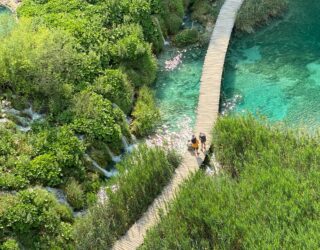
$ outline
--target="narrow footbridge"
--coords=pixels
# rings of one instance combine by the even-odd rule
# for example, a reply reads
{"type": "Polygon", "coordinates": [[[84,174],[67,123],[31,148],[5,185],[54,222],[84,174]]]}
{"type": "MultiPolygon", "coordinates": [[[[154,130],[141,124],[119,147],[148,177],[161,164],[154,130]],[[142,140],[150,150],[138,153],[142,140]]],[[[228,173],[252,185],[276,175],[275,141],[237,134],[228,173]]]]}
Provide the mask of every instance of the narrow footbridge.
{"type": "MultiPolygon", "coordinates": [[[[209,145],[211,142],[211,131],[219,113],[220,92],[222,76],[226,54],[236,18],[237,13],[244,0],[226,0],[220,11],[210,42],[204,64],[201,82],[199,100],[197,114],[197,120],[195,130],[196,135],[203,131],[207,136],[209,145]]],[[[146,232],[159,222],[159,210],[166,211],[167,205],[173,201],[181,183],[190,176],[190,174],[198,170],[204,158],[203,154],[198,159],[188,152],[184,156],[182,163],[175,173],[170,183],[166,186],[161,195],[157,197],[144,214],[113,247],[114,250],[132,250],[137,248],[143,243],[146,232]]]]}

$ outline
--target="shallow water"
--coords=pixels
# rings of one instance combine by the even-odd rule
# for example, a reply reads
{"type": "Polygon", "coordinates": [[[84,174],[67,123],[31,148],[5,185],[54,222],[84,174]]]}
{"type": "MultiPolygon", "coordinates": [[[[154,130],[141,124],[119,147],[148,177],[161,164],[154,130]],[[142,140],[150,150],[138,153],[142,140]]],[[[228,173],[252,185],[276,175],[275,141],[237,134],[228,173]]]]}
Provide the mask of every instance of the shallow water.
{"type": "Polygon", "coordinates": [[[307,127],[313,129],[319,126],[320,122],[320,10],[320,2],[312,0],[290,0],[289,10],[281,20],[274,21],[267,27],[253,34],[233,38],[227,56],[225,68],[222,92],[221,113],[239,113],[248,112],[265,116],[272,122],[282,121],[291,126],[307,127]]]}
{"type": "Polygon", "coordinates": [[[196,113],[196,108],[198,103],[199,87],[202,70],[206,49],[202,47],[192,47],[180,50],[172,47],[167,47],[163,53],[158,58],[159,69],[158,76],[154,89],[156,94],[156,98],[162,114],[164,128],[170,131],[178,132],[186,128],[186,122],[189,127],[193,127],[195,123],[196,113]]]}

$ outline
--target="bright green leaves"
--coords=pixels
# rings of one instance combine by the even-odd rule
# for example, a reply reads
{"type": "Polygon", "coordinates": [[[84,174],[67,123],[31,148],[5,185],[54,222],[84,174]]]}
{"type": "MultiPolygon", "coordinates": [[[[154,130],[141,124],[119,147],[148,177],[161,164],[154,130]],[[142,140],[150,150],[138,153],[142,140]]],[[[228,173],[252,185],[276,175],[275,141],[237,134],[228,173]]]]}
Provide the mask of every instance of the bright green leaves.
{"type": "Polygon", "coordinates": [[[120,143],[122,135],[121,126],[116,122],[124,119],[123,113],[114,112],[116,109],[109,100],[105,99],[100,95],[93,93],[89,91],[83,91],[77,95],[74,99],[73,113],[75,118],[73,124],[75,131],[80,134],[84,134],[93,140],[99,140],[108,143],[120,143]]]}
{"type": "Polygon", "coordinates": [[[49,249],[53,247],[66,247],[66,244],[70,244],[70,224],[66,222],[70,221],[70,212],[68,208],[65,208],[57,202],[54,196],[43,190],[39,189],[30,189],[21,191],[16,195],[0,195],[0,242],[6,237],[15,237],[22,246],[28,249],[35,249],[40,247],[49,249]]]}
{"type": "Polygon", "coordinates": [[[96,93],[101,95],[105,98],[118,105],[125,113],[129,113],[132,107],[133,99],[133,88],[128,80],[126,75],[119,70],[106,70],[103,75],[97,78],[96,79],[91,89],[96,93]]]}
{"type": "Polygon", "coordinates": [[[35,28],[30,20],[21,19],[16,27],[9,36],[3,39],[0,44],[0,88],[5,89],[10,89],[13,93],[17,93],[30,99],[38,99],[41,95],[41,102],[43,107],[53,112],[57,112],[65,106],[72,93],[75,86],[83,80],[81,70],[85,68],[84,63],[83,56],[76,51],[77,44],[75,43],[73,38],[66,33],[45,28],[35,28]]]}

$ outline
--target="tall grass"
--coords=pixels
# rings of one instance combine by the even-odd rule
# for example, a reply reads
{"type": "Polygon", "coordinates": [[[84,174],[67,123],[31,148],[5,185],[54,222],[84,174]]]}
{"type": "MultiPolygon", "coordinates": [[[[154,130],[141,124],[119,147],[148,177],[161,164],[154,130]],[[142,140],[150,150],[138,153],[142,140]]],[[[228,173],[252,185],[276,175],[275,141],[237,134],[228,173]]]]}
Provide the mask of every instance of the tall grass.
{"type": "Polygon", "coordinates": [[[163,188],[171,178],[175,168],[179,163],[178,156],[171,152],[166,152],[160,148],[149,148],[145,146],[141,146],[117,166],[120,172],[114,181],[116,187],[116,191],[108,190],[108,199],[106,203],[97,205],[91,209],[88,215],[78,221],[75,227],[75,234],[77,249],[109,249],[116,240],[127,231],[130,227],[147,209],[152,202],[161,192],[163,188]]]}
{"type": "Polygon", "coordinates": [[[266,125],[264,121],[257,121],[250,117],[227,117],[218,121],[213,133],[214,149],[220,162],[229,166],[225,174],[212,178],[200,172],[195,175],[184,185],[180,194],[171,207],[169,213],[155,229],[151,231],[141,249],[319,249],[320,224],[318,219],[320,215],[320,201],[319,197],[320,185],[320,142],[318,136],[312,137],[305,134],[266,125]]]}

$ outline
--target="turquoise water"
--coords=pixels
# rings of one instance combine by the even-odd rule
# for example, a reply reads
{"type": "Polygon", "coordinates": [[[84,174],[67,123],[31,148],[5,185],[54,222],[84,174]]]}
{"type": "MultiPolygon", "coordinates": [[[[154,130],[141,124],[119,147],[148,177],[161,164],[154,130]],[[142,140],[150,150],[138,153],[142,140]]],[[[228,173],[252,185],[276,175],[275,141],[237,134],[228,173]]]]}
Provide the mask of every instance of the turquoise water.
{"type": "Polygon", "coordinates": [[[320,6],[320,1],[308,0],[290,0],[288,13],[280,20],[274,21],[267,27],[253,34],[233,38],[228,53],[225,68],[222,93],[221,113],[239,113],[248,112],[265,116],[272,122],[282,121],[291,126],[297,126],[311,128],[317,128],[320,124],[320,6]]]}
{"type": "Polygon", "coordinates": [[[180,128],[180,124],[187,122],[191,127],[194,126],[196,113],[196,109],[198,102],[199,86],[206,49],[201,47],[192,47],[182,50],[170,47],[167,47],[163,53],[158,58],[159,69],[158,76],[154,89],[156,94],[156,98],[162,114],[164,124],[168,126],[169,130],[174,131],[178,131],[180,128]],[[178,64],[176,68],[172,69],[167,68],[176,64],[178,64]]]}

